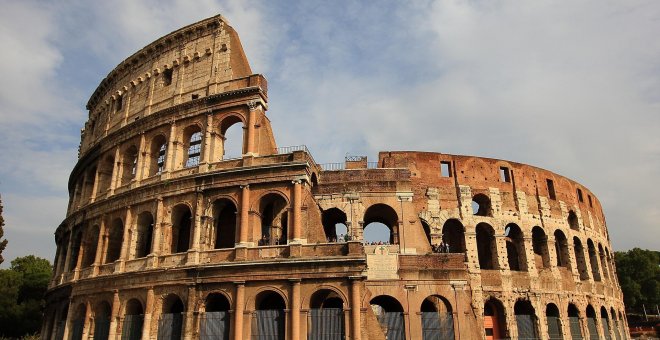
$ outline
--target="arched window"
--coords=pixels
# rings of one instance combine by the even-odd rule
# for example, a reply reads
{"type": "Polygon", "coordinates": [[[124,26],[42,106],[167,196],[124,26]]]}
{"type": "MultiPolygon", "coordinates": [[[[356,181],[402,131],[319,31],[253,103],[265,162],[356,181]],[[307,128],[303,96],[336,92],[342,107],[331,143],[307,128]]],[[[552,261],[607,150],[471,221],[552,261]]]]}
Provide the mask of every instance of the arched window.
{"type": "Polygon", "coordinates": [[[97,169],[96,165],[87,171],[85,177],[84,184],[83,189],[84,187],[84,191],[82,195],[83,202],[87,202],[91,197],[92,195],[92,191],[94,187],[94,183],[97,170],[97,169]]]}
{"type": "Polygon", "coordinates": [[[158,335],[158,339],[177,340],[181,339],[183,322],[184,305],[180,298],[174,294],[169,294],[163,302],[163,309],[159,320],[158,335]]]}
{"type": "Polygon", "coordinates": [[[548,336],[549,340],[563,340],[563,334],[560,315],[558,307],[554,303],[549,303],[546,307],[546,318],[547,322],[548,336]]]}
{"type": "Polygon", "coordinates": [[[167,142],[166,138],[162,135],[158,135],[152,140],[150,148],[150,157],[149,168],[148,172],[149,176],[153,176],[162,173],[165,169],[165,165],[167,150],[167,142]]]}
{"type": "Polygon", "coordinates": [[[96,251],[99,239],[99,228],[96,224],[92,227],[87,229],[84,234],[84,240],[83,242],[85,250],[82,263],[82,267],[87,267],[91,266],[94,262],[96,255],[96,251]]]}
{"type": "Polygon", "coordinates": [[[73,240],[71,248],[71,255],[69,261],[69,271],[73,271],[76,267],[79,254],[82,243],[82,228],[79,224],[73,228],[73,240]]]}
{"type": "Polygon", "coordinates": [[[314,293],[310,299],[310,320],[311,328],[309,332],[309,339],[345,339],[344,313],[344,303],[342,298],[334,291],[326,289],[322,289],[314,293]]]}
{"type": "Polygon", "coordinates": [[[490,298],[484,305],[484,332],[487,339],[503,339],[507,333],[505,316],[503,304],[498,300],[494,298],[490,298]]]}
{"type": "Polygon", "coordinates": [[[102,159],[99,163],[98,178],[99,179],[97,195],[101,195],[106,193],[109,189],[111,184],[113,174],[114,162],[114,156],[108,155],[102,159]]]}
{"type": "Polygon", "coordinates": [[[337,208],[330,208],[322,211],[322,222],[327,242],[344,241],[344,239],[339,239],[343,236],[347,234],[347,217],[345,213],[341,210],[337,208]]]}
{"type": "Polygon", "coordinates": [[[537,269],[550,268],[550,261],[547,242],[547,237],[543,229],[537,226],[532,229],[532,244],[533,248],[535,265],[537,269]]]}
{"type": "Polygon", "coordinates": [[[394,209],[385,204],[376,204],[369,207],[366,211],[363,219],[364,223],[364,241],[372,243],[376,243],[380,242],[384,244],[399,244],[398,223],[398,217],[394,209]]]}
{"type": "Polygon", "coordinates": [[[479,216],[492,216],[492,211],[491,200],[487,195],[483,194],[476,194],[472,200],[472,206],[473,214],[479,216]]]}
{"type": "Polygon", "coordinates": [[[592,240],[588,239],[587,243],[590,263],[593,279],[596,281],[601,281],[601,277],[599,269],[598,258],[594,244],[592,240]]]}
{"type": "Polygon", "coordinates": [[[194,167],[198,165],[200,160],[202,145],[202,132],[200,128],[196,126],[190,126],[184,130],[184,138],[186,145],[186,152],[185,167],[194,167]]]}
{"type": "Polygon", "coordinates": [[[56,272],[59,274],[63,272],[64,270],[65,265],[65,261],[67,254],[69,251],[68,247],[70,238],[70,232],[67,232],[62,238],[58,245],[58,248],[60,251],[58,258],[59,267],[58,267],[56,272]]]}
{"type": "Polygon", "coordinates": [[[598,245],[598,249],[600,260],[600,262],[603,274],[603,279],[608,278],[606,279],[611,280],[611,276],[610,271],[608,267],[608,260],[605,252],[601,244],[598,245]]]}
{"type": "Polygon", "coordinates": [[[86,304],[80,304],[76,309],[74,317],[71,321],[71,327],[70,340],[82,340],[83,335],[83,331],[86,315],[86,304]]]}
{"type": "Polygon", "coordinates": [[[177,253],[184,252],[190,249],[191,231],[192,215],[190,209],[187,205],[181,204],[173,208],[172,213],[171,245],[171,253],[177,253]]]}
{"type": "Polygon", "coordinates": [[[527,271],[526,254],[524,244],[523,235],[519,227],[515,223],[510,223],[505,228],[506,245],[508,262],[510,270],[515,271],[527,271]]]}
{"type": "Polygon", "coordinates": [[[261,198],[260,203],[261,229],[262,237],[259,241],[259,245],[270,245],[287,244],[288,236],[288,224],[287,201],[281,195],[274,193],[270,193],[261,198]]]}
{"type": "Polygon", "coordinates": [[[450,253],[465,253],[465,242],[464,231],[465,229],[461,222],[456,219],[449,219],[444,223],[442,231],[443,242],[448,246],[450,253]]]}
{"type": "Polygon", "coordinates": [[[376,316],[383,332],[386,336],[386,339],[405,339],[405,327],[403,309],[400,303],[395,298],[385,295],[381,295],[371,299],[370,304],[372,311],[376,316]]]}
{"type": "Polygon", "coordinates": [[[219,293],[212,293],[208,295],[205,304],[205,313],[201,315],[200,326],[200,340],[213,340],[217,339],[222,340],[228,340],[230,335],[230,304],[226,297],[219,293]]]}
{"type": "Polygon", "coordinates": [[[122,220],[118,218],[112,221],[112,223],[108,232],[108,243],[105,263],[110,263],[115,261],[119,259],[120,254],[123,240],[123,234],[124,228],[122,220]]]}
{"type": "Polygon", "coordinates": [[[608,313],[606,308],[604,307],[605,306],[601,307],[601,323],[604,335],[604,339],[611,340],[610,325],[608,313]]]}
{"type": "Polygon", "coordinates": [[[215,242],[214,249],[230,248],[234,248],[236,241],[237,217],[237,209],[235,205],[231,200],[225,199],[215,200],[213,207],[213,213],[215,224],[215,242]]]}
{"type": "Polygon", "coordinates": [[[433,295],[428,297],[423,301],[420,309],[421,313],[422,333],[423,340],[452,340],[455,338],[454,333],[452,309],[450,304],[443,296],[433,295]]]}
{"type": "Polygon", "coordinates": [[[130,299],[126,304],[125,311],[125,315],[121,331],[121,336],[122,340],[140,340],[142,336],[142,332],[144,317],[144,310],[142,304],[139,300],[135,299],[130,299]]]}
{"type": "Polygon", "coordinates": [[[577,307],[573,304],[569,304],[568,309],[569,324],[570,328],[571,337],[574,339],[582,339],[582,331],[580,323],[579,315],[579,311],[577,307]]]}
{"type": "Polygon", "coordinates": [[[151,253],[153,233],[154,221],[153,217],[151,213],[146,211],[139,214],[137,220],[137,232],[135,246],[135,257],[138,258],[145,257],[151,253]]]}
{"type": "Polygon", "coordinates": [[[485,223],[479,223],[476,227],[476,231],[477,247],[479,263],[481,269],[499,269],[497,253],[497,247],[494,235],[494,229],[489,225],[485,223]]]}
{"type": "Polygon", "coordinates": [[[109,303],[105,301],[103,301],[98,304],[94,310],[94,339],[99,340],[108,340],[110,327],[111,307],[109,303]]]}
{"type": "Polygon", "coordinates": [[[557,266],[566,268],[570,269],[570,262],[568,242],[566,237],[561,230],[556,230],[554,234],[555,242],[555,248],[557,259],[557,266]]]}
{"type": "Polygon", "coordinates": [[[587,322],[587,326],[589,333],[589,339],[595,340],[599,340],[600,338],[596,321],[596,314],[594,308],[590,305],[588,305],[586,310],[587,322]]]}
{"type": "Polygon", "coordinates": [[[621,321],[617,316],[617,314],[613,307],[610,310],[610,314],[612,318],[613,326],[613,331],[615,335],[615,339],[619,340],[623,338],[621,330],[622,325],[621,321]]]}
{"type": "Polygon", "coordinates": [[[245,142],[244,129],[242,121],[238,116],[229,116],[223,120],[220,126],[220,137],[221,139],[219,151],[219,160],[227,159],[240,158],[245,152],[244,148],[245,142]]]}
{"type": "Polygon", "coordinates": [[[284,310],[286,309],[286,304],[282,297],[277,293],[270,291],[266,291],[259,293],[255,299],[256,305],[255,316],[253,319],[253,326],[254,334],[256,339],[262,339],[285,340],[285,332],[286,318],[284,310]]]}
{"type": "Polygon", "coordinates": [[[137,170],[137,164],[138,152],[136,146],[131,146],[124,150],[122,157],[121,184],[124,185],[129,183],[135,178],[137,170]]]}
{"type": "Polygon", "coordinates": [[[567,221],[569,225],[570,228],[574,230],[579,230],[579,224],[578,219],[576,214],[572,209],[568,214],[567,221]]]}
{"type": "Polygon", "coordinates": [[[586,263],[584,255],[584,249],[581,242],[579,238],[574,237],[573,244],[574,242],[574,249],[576,261],[581,280],[588,280],[589,277],[586,263]]]}
{"type": "Polygon", "coordinates": [[[536,327],[536,315],[533,307],[529,301],[523,300],[518,300],[514,306],[514,310],[518,332],[518,339],[539,339],[539,333],[536,327]]]}

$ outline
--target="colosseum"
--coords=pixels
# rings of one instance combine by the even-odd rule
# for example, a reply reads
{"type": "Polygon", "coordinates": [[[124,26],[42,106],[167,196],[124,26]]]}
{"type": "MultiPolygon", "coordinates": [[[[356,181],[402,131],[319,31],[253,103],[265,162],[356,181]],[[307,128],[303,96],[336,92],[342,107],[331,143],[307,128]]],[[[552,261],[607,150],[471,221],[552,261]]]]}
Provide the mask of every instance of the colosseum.
{"type": "Polygon", "coordinates": [[[82,130],[79,157],[68,182],[70,198],[66,217],[54,232],[57,248],[41,337],[45,339],[471,339],[628,339],[625,312],[603,211],[598,198],[583,185],[547,170],[504,160],[430,152],[382,151],[374,163],[361,156],[347,157],[342,163],[318,164],[305,146],[277,147],[268,116],[267,80],[261,74],[253,74],[236,31],[219,15],[169,33],[123,61],[104,78],[87,103],[89,117],[82,130]],[[238,145],[239,155],[226,152],[230,144],[238,145]],[[230,129],[238,130],[237,138],[228,138],[230,129]],[[366,235],[382,237],[377,242],[366,235]]]}

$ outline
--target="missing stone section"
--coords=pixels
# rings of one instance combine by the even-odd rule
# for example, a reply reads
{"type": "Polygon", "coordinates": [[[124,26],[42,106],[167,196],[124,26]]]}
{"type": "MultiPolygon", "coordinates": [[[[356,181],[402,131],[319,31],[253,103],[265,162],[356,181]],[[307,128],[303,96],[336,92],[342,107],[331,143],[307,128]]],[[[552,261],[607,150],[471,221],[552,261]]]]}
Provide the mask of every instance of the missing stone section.
{"type": "Polygon", "coordinates": [[[555,192],[554,185],[553,181],[550,179],[548,179],[546,180],[547,184],[548,195],[550,199],[555,200],[556,200],[556,196],[555,192]]]}
{"type": "Polygon", "coordinates": [[[447,161],[441,161],[440,164],[441,176],[444,177],[451,177],[451,163],[447,161]]]}
{"type": "Polygon", "coordinates": [[[500,181],[503,182],[511,182],[511,176],[510,171],[508,167],[501,166],[499,170],[500,176],[500,181]]]}

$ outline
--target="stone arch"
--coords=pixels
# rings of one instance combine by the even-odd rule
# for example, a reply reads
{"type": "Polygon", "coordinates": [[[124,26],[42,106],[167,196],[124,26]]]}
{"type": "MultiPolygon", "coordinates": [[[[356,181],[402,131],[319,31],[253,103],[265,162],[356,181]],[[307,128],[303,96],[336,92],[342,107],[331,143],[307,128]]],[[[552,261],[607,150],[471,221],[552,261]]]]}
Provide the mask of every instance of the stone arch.
{"type": "Polygon", "coordinates": [[[285,313],[286,305],[286,301],[282,295],[278,292],[273,290],[263,290],[255,296],[255,314],[253,326],[253,335],[260,336],[267,333],[271,334],[274,330],[278,339],[283,339],[285,334],[286,322],[287,322],[285,313]]]}
{"type": "Polygon", "coordinates": [[[589,258],[592,274],[594,281],[600,281],[602,280],[600,270],[599,271],[598,255],[596,251],[596,249],[592,240],[588,238],[587,243],[589,258]]]}
{"type": "Polygon", "coordinates": [[[228,159],[239,157],[246,152],[246,142],[247,134],[245,130],[246,123],[242,115],[231,113],[222,118],[222,119],[218,125],[219,137],[219,144],[217,149],[219,157],[219,160],[228,159]],[[238,133],[240,133],[240,138],[238,137],[238,133]]]}
{"type": "Polygon", "coordinates": [[[575,255],[576,262],[581,281],[582,280],[588,280],[589,276],[587,268],[587,264],[584,255],[584,249],[580,240],[576,235],[573,240],[573,244],[575,255]]]}
{"type": "Polygon", "coordinates": [[[259,287],[253,296],[245,300],[245,310],[256,310],[259,303],[258,297],[263,293],[274,293],[278,295],[284,302],[285,308],[289,308],[290,302],[288,299],[287,293],[280,288],[272,285],[265,286],[259,287]]]}
{"type": "Polygon", "coordinates": [[[232,248],[236,245],[237,217],[238,211],[237,206],[233,200],[229,198],[224,197],[216,199],[213,203],[213,215],[215,232],[214,239],[214,249],[232,248]]]}
{"type": "Polygon", "coordinates": [[[106,259],[105,263],[110,263],[115,261],[119,259],[123,242],[124,226],[123,222],[121,218],[115,218],[111,223],[108,232],[108,242],[106,255],[106,259]]]}
{"type": "Polygon", "coordinates": [[[139,299],[135,298],[130,298],[126,303],[124,307],[124,319],[122,325],[120,334],[122,334],[122,339],[140,339],[142,336],[142,331],[144,319],[144,310],[143,303],[139,299]]]}
{"type": "Polygon", "coordinates": [[[125,147],[121,154],[120,179],[121,185],[125,185],[131,182],[135,178],[137,169],[138,152],[138,148],[135,144],[131,144],[125,147]]]}
{"type": "Polygon", "coordinates": [[[371,309],[376,316],[383,332],[386,336],[387,339],[405,339],[405,331],[404,310],[400,302],[394,297],[387,295],[380,295],[371,299],[370,302],[371,309]]]}
{"type": "Polygon", "coordinates": [[[537,317],[534,308],[529,300],[518,299],[514,305],[514,313],[515,315],[519,339],[537,339],[539,336],[539,332],[537,328],[537,317]]]}
{"type": "Polygon", "coordinates": [[[153,176],[161,173],[165,171],[168,145],[167,139],[164,134],[158,134],[151,139],[149,150],[149,160],[147,164],[147,171],[146,171],[149,176],[153,176]]]}
{"type": "Polygon", "coordinates": [[[71,255],[69,259],[69,267],[68,267],[70,271],[77,267],[77,263],[81,248],[83,244],[83,229],[82,225],[75,225],[72,229],[72,236],[71,251],[70,249],[71,255]]]}
{"type": "Polygon", "coordinates": [[[111,152],[109,152],[104,156],[102,156],[98,164],[98,190],[97,195],[102,195],[106,193],[110,188],[112,180],[115,160],[111,152]]]}
{"type": "Polygon", "coordinates": [[[485,301],[483,308],[483,315],[484,333],[487,339],[499,339],[504,338],[508,334],[506,322],[506,311],[504,306],[501,301],[491,296],[489,299],[485,301]]]}
{"type": "Polygon", "coordinates": [[[259,205],[258,212],[261,238],[259,240],[259,245],[271,245],[286,244],[288,240],[288,227],[289,221],[288,211],[289,203],[287,197],[279,192],[267,192],[258,199],[259,205]]]}
{"type": "Polygon", "coordinates": [[[200,123],[195,122],[186,126],[183,130],[181,136],[181,141],[178,152],[181,156],[180,162],[177,163],[179,168],[196,167],[199,163],[201,158],[204,130],[200,123]]]}
{"type": "Polygon", "coordinates": [[[579,231],[579,221],[576,213],[572,210],[568,211],[567,222],[570,228],[571,229],[579,231]]]}
{"type": "Polygon", "coordinates": [[[186,203],[179,203],[172,209],[171,218],[170,243],[170,253],[177,253],[184,252],[190,249],[191,245],[192,237],[191,238],[193,219],[192,214],[192,210],[186,203]]]}
{"type": "Polygon", "coordinates": [[[389,235],[387,235],[388,241],[391,244],[398,244],[399,240],[398,232],[398,216],[395,210],[389,205],[381,203],[377,203],[372,205],[368,208],[365,211],[363,219],[364,233],[364,238],[366,242],[372,239],[377,242],[380,237],[381,240],[386,235],[378,235],[384,231],[383,224],[389,231],[389,235]],[[380,229],[383,231],[376,231],[380,229]]]}
{"type": "Polygon", "coordinates": [[[555,245],[555,250],[557,258],[556,266],[571,269],[571,265],[568,241],[565,235],[561,230],[557,229],[554,233],[555,245]]]}
{"type": "Polygon", "coordinates": [[[546,310],[545,313],[548,337],[551,340],[559,339],[563,339],[563,331],[562,327],[560,311],[556,304],[552,303],[548,303],[546,306],[546,310]]]}
{"type": "Polygon", "coordinates": [[[71,330],[69,335],[71,340],[81,340],[83,336],[83,330],[85,321],[87,314],[87,307],[85,303],[81,303],[75,308],[74,313],[69,326],[71,330]]]}
{"type": "Polygon", "coordinates": [[[154,220],[153,216],[150,211],[143,211],[137,216],[136,237],[135,248],[134,253],[135,258],[141,258],[146,256],[151,253],[152,247],[152,243],[154,227],[154,220]]]}
{"type": "Polygon", "coordinates": [[[550,260],[548,246],[548,238],[542,228],[538,226],[534,226],[532,229],[532,246],[534,255],[534,259],[535,265],[537,269],[550,268],[550,260]]]}
{"type": "Polygon", "coordinates": [[[452,307],[449,301],[444,297],[440,295],[430,295],[424,299],[420,306],[422,338],[424,340],[454,339],[454,331],[452,307]]]}
{"type": "Polygon", "coordinates": [[[327,339],[339,337],[343,338],[345,336],[344,313],[347,304],[345,298],[334,289],[321,288],[316,290],[310,297],[309,302],[309,309],[310,326],[309,334],[311,339],[327,339]]]}
{"type": "Polygon", "coordinates": [[[459,220],[454,218],[449,218],[451,219],[446,220],[442,228],[442,237],[443,241],[448,247],[450,253],[465,253],[466,249],[465,240],[465,228],[459,220]]]}
{"type": "Polygon", "coordinates": [[[479,263],[481,269],[499,269],[497,247],[495,236],[495,232],[492,226],[484,222],[477,224],[475,230],[476,232],[477,248],[479,263]]]}
{"type": "Polygon", "coordinates": [[[508,223],[505,228],[505,237],[509,269],[513,271],[528,271],[527,264],[523,233],[518,225],[514,223],[508,223]]]}
{"type": "Polygon", "coordinates": [[[603,337],[611,340],[610,331],[611,328],[609,315],[606,307],[605,306],[601,306],[600,312],[601,324],[603,332],[603,337]]]}
{"type": "Polygon", "coordinates": [[[345,234],[348,233],[347,221],[347,217],[346,213],[337,207],[333,207],[325,210],[322,210],[321,215],[322,223],[325,235],[327,241],[331,242],[336,241],[344,241],[340,239],[341,234],[345,234]]]}
{"type": "Polygon", "coordinates": [[[603,248],[602,244],[598,243],[598,253],[600,261],[602,274],[603,279],[606,279],[611,280],[611,276],[610,271],[608,267],[608,260],[605,252],[603,248]]]}
{"type": "Polygon", "coordinates": [[[582,339],[583,333],[582,335],[582,330],[580,322],[580,312],[576,305],[571,302],[568,306],[567,310],[569,322],[570,333],[573,339],[582,339]]]}
{"type": "Polygon", "coordinates": [[[598,328],[596,318],[596,313],[594,309],[591,304],[588,304],[586,308],[587,327],[589,332],[590,339],[599,339],[600,333],[599,335],[598,328]]]}
{"type": "Polygon", "coordinates": [[[472,207],[473,215],[480,216],[492,216],[492,206],[490,198],[486,195],[482,193],[477,193],[479,194],[474,195],[472,199],[472,207]]]}
{"type": "Polygon", "coordinates": [[[94,262],[96,257],[97,246],[99,242],[99,225],[94,225],[91,227],[86,229],[84,233],[83,240],[84,247],[85,251],[83,255],[82,267],[88,267],[95,263],[94,262]]]}
{"type": "Polygon", "coordinates": [[[229,298],[222,292],[212,292],[205,297],[204,304],[204,313],[200,315],[200,334],[202,339],[229,339],[230,333],[230,317],[231,304],[229,298]]]}
{"type": "Polygon", "coordinates": [[[94,339],[108,339],[110,327],[111,317],[112,311],[110,303],[104,300],[98,302],[94,308],[94,339]]]}

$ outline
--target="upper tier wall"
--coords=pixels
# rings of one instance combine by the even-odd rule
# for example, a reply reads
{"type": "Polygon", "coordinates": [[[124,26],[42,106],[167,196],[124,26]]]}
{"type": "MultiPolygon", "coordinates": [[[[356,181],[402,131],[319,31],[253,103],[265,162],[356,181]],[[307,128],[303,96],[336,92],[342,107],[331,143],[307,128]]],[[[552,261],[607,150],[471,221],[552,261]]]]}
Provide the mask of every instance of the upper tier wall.
{"type": "Polygon", "coordinates": [[[173,32],[153,42],[119,64],[101,83],[88,102],[89,118],[81,134],[80,155],[84,155],[89,149],[105,136],[132,122],[150,114],[166,108],[200,98],[234,89],[232,80],[249,76],[252,72],[236,31],[220,16],[214,16],[173,32]]]}

